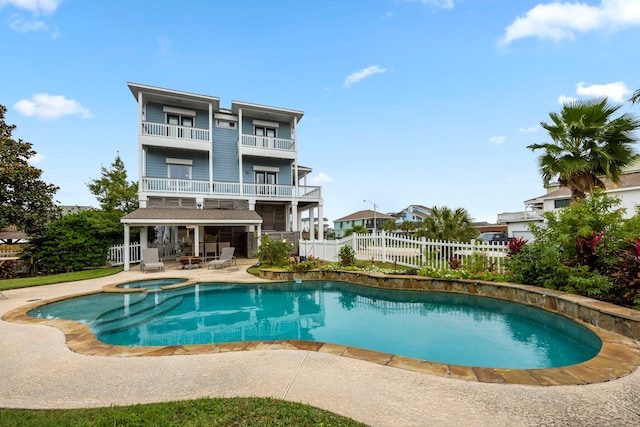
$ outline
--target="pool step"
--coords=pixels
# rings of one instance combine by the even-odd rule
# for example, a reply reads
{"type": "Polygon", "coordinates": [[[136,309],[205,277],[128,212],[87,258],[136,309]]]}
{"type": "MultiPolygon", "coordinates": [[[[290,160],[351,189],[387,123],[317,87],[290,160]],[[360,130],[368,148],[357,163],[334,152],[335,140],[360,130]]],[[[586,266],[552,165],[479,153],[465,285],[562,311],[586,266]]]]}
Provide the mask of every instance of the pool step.
{"type": "Polygon", "coordinates": [[[161,315],[170,311],[182,303],[183,297],[174,297],[165,299],[158,302],[157,303],[153,297],[149,297],[137,304],[134,310],[129,309],[128,315],[124,313],[124,308],[122,307],[109,313],[109,318],[105,319],[98,319],[90,324],[90,326],[96,335],[111,333],[120,330],[129,328],[143,323],[157,316],[161,315]]]}

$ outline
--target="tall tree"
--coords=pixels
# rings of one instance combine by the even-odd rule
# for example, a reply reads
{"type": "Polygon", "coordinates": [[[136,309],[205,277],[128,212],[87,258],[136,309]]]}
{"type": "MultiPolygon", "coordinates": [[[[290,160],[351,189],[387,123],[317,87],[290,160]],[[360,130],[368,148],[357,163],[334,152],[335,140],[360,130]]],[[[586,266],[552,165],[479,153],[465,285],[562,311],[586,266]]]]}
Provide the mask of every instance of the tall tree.
{"type": "Polygon", "coordinates": [[[622,105],[611,105],[606,98],[599,100],[578,101],[565,104],[559,114],[554,112],[550,113],[551,122],[542,122],[541,125],[548,133],[553,143],[533,144],[526,147],[534,151],[542,149],[543,153],[538,159],[545,187],[555,178],[560,185],[570,189],[572,203],[592,192],[594,188],[605,188],[601,178],[606,178],[617,184],[625,168],[638,157],[631,145],[637,141],[634,133],[640,126],[640,122],[635,115],[627,113],[617,117],[613,117],[622,105]]]}
{"type": "Polygon", "coordinates": [[[6,124],[5,119],[6,107],[0,104],[0,230],[10,225],[14,225],[20,230],[29,235],[36,235],[42,232],[50,220],[56,218],[60,212],[60,208],[54,204],[54,196],[59,189],[56,185],[46,183],[41,179],[42,171],[28,163],[36,154],[30,142],[12,139],[12,133],[16,126],[6,124]]]}
{"type": "Polygon", "coordinates": [[[414,234],[418,237],[425,237],[429,239],[464,242],[468,242],[477,235],[477,231],[467,210],[463,208],[459,208],[453,209],[446,207],[439,208],[436,206],[432,208],[432,214],[424,220],[420,229],[414,234]]]}
{"type": "Polygon", "coordinates": [[[630,101],[634,104],[640,102],[640,89],[637,89],[632,96],[629,101],[630,101]]]}
{"type": "Polygon", "coordinates": [[[118,153],[110,169],[101,166],[101,178],[91,180],[87,185],[90,191],[96,198],[100,204],[102,210],[106,212],[116,212],[124,214],[129,213],[138,208],[138,199],[137,194],[138,186],[137,182],[132,181],[128,182],[127,172],[124,163],[118,153]]]}

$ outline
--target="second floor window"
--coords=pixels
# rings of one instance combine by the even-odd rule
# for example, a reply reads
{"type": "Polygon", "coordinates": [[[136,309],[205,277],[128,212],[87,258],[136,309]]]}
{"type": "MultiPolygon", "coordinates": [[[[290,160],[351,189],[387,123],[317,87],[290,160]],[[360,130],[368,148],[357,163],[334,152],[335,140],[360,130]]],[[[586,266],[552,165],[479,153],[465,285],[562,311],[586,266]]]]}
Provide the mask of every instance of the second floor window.
{"type": "Polygon", "coordinates": [[[194,118],[190,116],[179,115],[175,114],[167,114],[167,124],[171,125],[187,127],[194,127],[194,118]]]}
{"type": "Polygon", "coordinates": [[[168,164],[168,172],[169,178],[178,179],[191,179],[191,166],[187,165],[175,164],[168,164]]]}

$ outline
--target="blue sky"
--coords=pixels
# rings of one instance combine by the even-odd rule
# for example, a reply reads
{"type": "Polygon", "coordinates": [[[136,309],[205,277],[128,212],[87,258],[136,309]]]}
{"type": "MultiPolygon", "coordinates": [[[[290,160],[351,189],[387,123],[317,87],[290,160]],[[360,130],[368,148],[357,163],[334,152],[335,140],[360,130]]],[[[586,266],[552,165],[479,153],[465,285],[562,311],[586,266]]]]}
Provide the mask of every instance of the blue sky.
{"type": "MultiPolygon", "coordinates": [[[[544,193],[535,155],[526,145],[549,141],[539,124],[567,100],[607,96],[613,102],[625,102],[640,85],[640,0],[600,0],[568,2],[514,0],[220,1],[162,1],[0,0],[0,34],[3,64],[0,82],[0,103],[8,108],[6,122],[17,125],[13,136],[32,143],[39,156],[32,162],[43,171],[44,180],[61,187],[56,198],[63,205],[98,205],[85,185],[120,153],[132,181],[137,179],[137,105],[126,84],[131,82],[220,97],[222,107],[229,108],[233,100],[305,111],[298,130],[300,164],[313,168],[312,183],[323,186],[324,214],[331,221],[359,210],[373,208],[365,199],[376,203],[380,212],[396,212],[411,204],[467,209],[475,220],[495,222],[498,213],[524,210],[523,201],[544,193]]],[[[640,115],[640,107],[625,103],[621,111],[640,115]]]]}

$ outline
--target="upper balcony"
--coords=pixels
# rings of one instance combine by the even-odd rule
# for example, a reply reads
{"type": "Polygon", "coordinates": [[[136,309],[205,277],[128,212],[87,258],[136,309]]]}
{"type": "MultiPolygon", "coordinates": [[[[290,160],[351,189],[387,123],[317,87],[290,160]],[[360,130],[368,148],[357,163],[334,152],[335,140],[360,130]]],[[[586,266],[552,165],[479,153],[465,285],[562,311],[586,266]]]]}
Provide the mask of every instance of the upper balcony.
{"type": "Polygon", "coordinates": [[[214,196],[222,198],[254,198],[258,200],[287,200],[300,199],[312,201],[322,198],[320,186],[307,186],[301,185],[297,187],[289,185],[262,184],[212,181],[192,180],[144,177],[141,182],[141,192],[159,194],[214,196]]]}
{"type": "Polygon", "coordinates": [[[277,158],[292,159],[296,159],[296,152],[295,141],[290,139],[242,134],[241,136],[240,153],[243,155],[247,155],[267,157],[277,158]]]}
{"type": "Polygon", "coordinates": [[[207,151],[211,149],[211,135],[209,130],[200,128],[173,125],[162,123],[148,122],[142,122],[140,142],[144,145],[172,148],[178,148],[207,151]]]}

